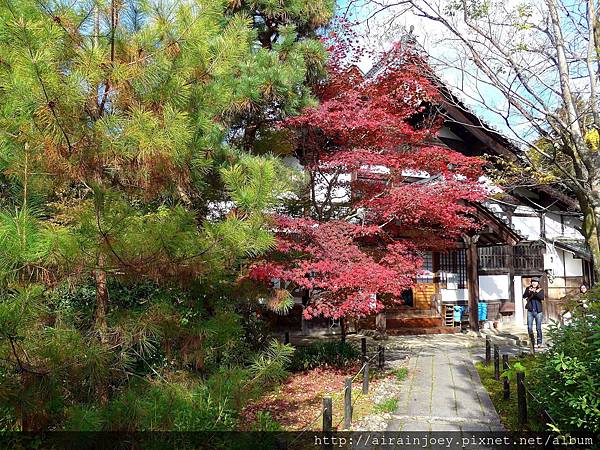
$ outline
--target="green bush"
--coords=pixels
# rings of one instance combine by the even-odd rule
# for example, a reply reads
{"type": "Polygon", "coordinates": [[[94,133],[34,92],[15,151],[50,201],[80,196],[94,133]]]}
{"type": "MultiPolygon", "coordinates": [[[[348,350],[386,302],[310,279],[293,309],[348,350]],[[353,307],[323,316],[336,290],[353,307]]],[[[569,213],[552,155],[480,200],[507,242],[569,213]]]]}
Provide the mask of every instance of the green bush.
{"type": "Polygon", "coordinates": [[[172,383],[154,381],[150,383],[143,383],[133,388],[129,388],[111,402],[106,412],[106,429],[118,431],[183,431],[232,430],[235,426],[235,412],[213,398],[204,384],[172,383]]]}
{"type": "Polygon", "coordinates": [[[359,361],[360,351],[351,344],[338,341],[328,341],[324,342],[319,342],[297,348],[292,359],[290,367],[292,371],[299,371],[312,369],[318,367],[343,367],[359,361]]]}
{"type": "Polygon", "coordinates": [[[571,324],[566,326],[551,325],[548,335],[553,346],[547,351],[538,356],[536,365],[528,378],[528,384],[534,393],[541,401],[550,415],[556,421],[560,431],[577,431],[600,432],[600,302],[598,301],[600,290],[596,289],[588,294],[588,299],[592,300],[589,308],[576,310],[571,324]]]}
{"type": "Polygon", "coordinates": [[[269,411],[258,411],[255,424],[253,426],[253,431],[264,432],[278,431],[282,431],[282,425],[274,419],[269,411]]]}

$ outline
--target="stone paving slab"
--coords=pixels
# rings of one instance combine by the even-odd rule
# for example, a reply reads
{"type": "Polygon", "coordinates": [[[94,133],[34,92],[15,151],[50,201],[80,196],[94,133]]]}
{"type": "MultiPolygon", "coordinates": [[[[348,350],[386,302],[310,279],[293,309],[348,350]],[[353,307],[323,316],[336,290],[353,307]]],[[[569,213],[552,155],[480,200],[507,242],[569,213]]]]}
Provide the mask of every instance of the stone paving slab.
{"type": "Polygon", "coordinates": [[[402,339],[412,354],[409,365],[410,375],[404,382],[404,388],[397,409],[388,424],[387,431],[459,431],[463,432],[488,431],[504,431],[503,427],[486,390],[483,386],[473,362],[482,349],[482,340],[453,335],[454,336],[421,336],[402,339]]]}

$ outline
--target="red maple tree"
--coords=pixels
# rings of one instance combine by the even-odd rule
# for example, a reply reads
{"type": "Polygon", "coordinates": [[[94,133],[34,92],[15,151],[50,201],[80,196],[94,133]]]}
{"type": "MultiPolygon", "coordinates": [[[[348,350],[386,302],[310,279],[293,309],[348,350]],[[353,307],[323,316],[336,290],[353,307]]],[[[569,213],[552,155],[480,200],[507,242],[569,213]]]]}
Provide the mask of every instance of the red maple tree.
{"type": "Polygon", "coordinates": [[[384,308],[384,298],[396,302],[402,292],[414,285],[422,264],[421,252],[454,247],[460,235],[477,227],[470,204],[483,199],[484,190],[480,182],[483,161],[431,144],[444,120],[436,113],[440,98],[421,57],[410,45],[398,44],[388,53],[382,56],[376,75],[365,78],[348,56],[352,49],[343,38],[330,48],[329,78],[327,82],[314,87],[320,104],[281,124],[294,134],[296,145],[296,153],[308,175],[310,194],[303,198],[302,217],[279,215],[274,217],[278,247],[266,257],[250,266],[249,278],[266,283],[278,279],[306,292],[305,317],[360,317],[379,312],[384,308]]]}

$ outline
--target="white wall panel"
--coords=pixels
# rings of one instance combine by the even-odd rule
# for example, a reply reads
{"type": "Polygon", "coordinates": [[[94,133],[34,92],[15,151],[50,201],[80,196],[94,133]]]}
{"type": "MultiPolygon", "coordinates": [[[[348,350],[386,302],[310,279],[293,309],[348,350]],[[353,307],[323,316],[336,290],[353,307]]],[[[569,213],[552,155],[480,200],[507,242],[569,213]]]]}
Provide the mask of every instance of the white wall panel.
{"type": "Polygon", "coordinates": [[[483,275],[479,276],[479,290],[480,300],[491,300],[510,299],[510,282],[508,274],[503,275],[483,275]]]}

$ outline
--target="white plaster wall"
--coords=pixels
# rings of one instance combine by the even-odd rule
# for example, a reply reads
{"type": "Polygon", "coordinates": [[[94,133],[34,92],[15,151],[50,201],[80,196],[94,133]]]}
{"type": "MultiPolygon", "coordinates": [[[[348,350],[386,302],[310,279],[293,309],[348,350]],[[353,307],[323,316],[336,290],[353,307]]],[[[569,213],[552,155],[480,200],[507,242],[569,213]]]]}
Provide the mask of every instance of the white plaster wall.
{"type": "Polygon", "coordinates": [[[561,217],[557,214],[547,213],[545,216],[545,227],[546,237],[551,238],[562,236],[562,230],[561,217]]]}
{"type": "Polygon", "coordinates": [[[479,294],[480,300],[489,300],[510,299],[510,283],[509,274],[503,275],[483,275],[479,276],[479,294]]]}
{"type": "Polygon", "coordinates": [[[569,216],[564,216],[564,237],[584,239],[582,235],[579,230],[582,226],[582,222],[577,217],[569,216]]]}
{"type": "Polygon", "coordinates": [[[513,226],[523,235],[530,240],[536,240],[540,238],[541,226],[539,217],[519,216],[512,216],[512,222],[513,226]]]}
{"type": "Polygon", "coordinates": [[[522,276],[514,276],[514,288],[515,306],[515,310],[514,319],[515,323],[521,325],[525,323],[524,305],[522,295],[523,295],[522,288],[522,276]]]}
{"type": "Polygon", "coordinates": [[[546,251],[544,255],[544,270],[552,270],[553,275],[560,277],[565,276],[564,271],[564,266],[563,262],[564,256],[564,251],[557,249],[552,245],[548,245],[546,251]]]}
{"type": "Polygon", "coordinates": [[[454,302],[459,300],[464,301],[468,300],[468,289],[440,289],[441,297],[443,302],[454,302]]]}
{"type": "Polygon", "coordinates": [[[579,276],[583,276],[583,260],[575,258],[573,254],[569,252],[564,252],[565,274],[566,277],[579,276]]]}
{"type": "MultiPolygon", "coordinates": [[[[343,186],[337,186],[333,188],[331,193],[332,199],[332,203],[344,203],[350,201],[350,189],[348,185],[343,186]]],[[[328,182],[321,181],[316,183],[315,184],[315,197],[318,202],[324,201],[327,194],[327,190],[329,186],[328,182]]],[[[351,181],[352,174],[340,174],[337,181],[339,183],[346,183],[351,181]]],[[[325,175],[329,182],[335,175],[325,175]]]]}

